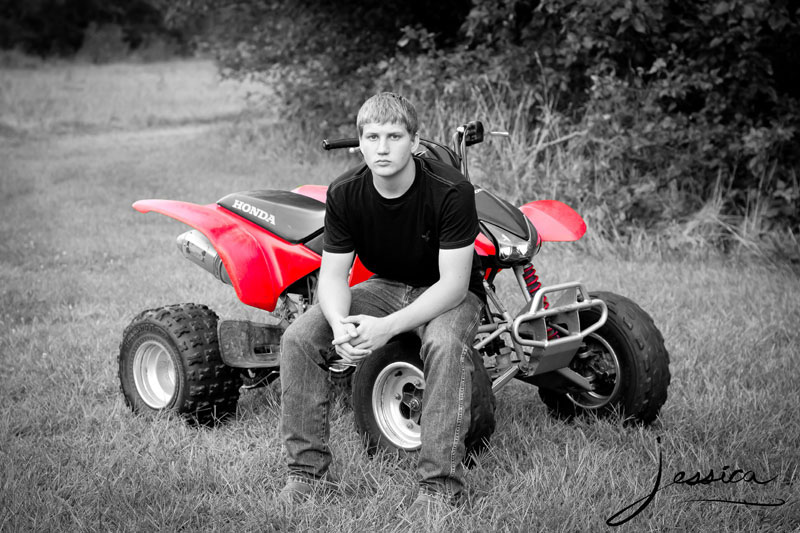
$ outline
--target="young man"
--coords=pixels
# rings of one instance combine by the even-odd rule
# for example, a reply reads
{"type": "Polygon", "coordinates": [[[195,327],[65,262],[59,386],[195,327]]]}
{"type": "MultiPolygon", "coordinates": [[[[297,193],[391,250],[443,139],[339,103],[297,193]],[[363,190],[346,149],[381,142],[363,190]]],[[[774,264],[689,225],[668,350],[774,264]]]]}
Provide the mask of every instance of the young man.
{"type": "Polygon", "coordinates": [[[408,100],[391,93],[381,93],[365,101],[358,114],[357,125],[364,164],[338,177],[328,188],[323,253],[317,293],[320,302],[301,315],[283,334],[281,363],[282,405],[281,429],[288,456],[288,480],[280,498],[301,499],[325,482],[331,455],[328,445],[329,384],[323,354],[332,347],[347,362],[358,362],[402,332],[415,331],[422,341],[421,356],[424,363],[425,386],[418,467],[420,489],[415,508],[435,502],[458,504],[464,488],[464,437],[469,427],[473,366],[470,354],[484,296],[478,261],[473,244],[479,230],[472,185],[452,166],[412,156],[419,144],[417,112],[408,100]],[[348,285],[349,270],[356,254],[375,276],[351,289],[348,285]]]}

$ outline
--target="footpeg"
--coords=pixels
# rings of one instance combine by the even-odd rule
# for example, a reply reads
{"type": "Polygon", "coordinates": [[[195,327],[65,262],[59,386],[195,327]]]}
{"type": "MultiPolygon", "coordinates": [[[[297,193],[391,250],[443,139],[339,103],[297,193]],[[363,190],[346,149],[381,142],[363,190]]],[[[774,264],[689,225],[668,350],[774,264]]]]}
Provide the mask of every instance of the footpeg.
{"type": "Polygon", "coordinates": [[[219,322],[218,327],[219,344],[223,361],[228,366],[240,368],[278,368],[280,359],[280,340],[284,330],[282,326],[254,323],[249,321],[231,320],[224,320],[219,322]]]}

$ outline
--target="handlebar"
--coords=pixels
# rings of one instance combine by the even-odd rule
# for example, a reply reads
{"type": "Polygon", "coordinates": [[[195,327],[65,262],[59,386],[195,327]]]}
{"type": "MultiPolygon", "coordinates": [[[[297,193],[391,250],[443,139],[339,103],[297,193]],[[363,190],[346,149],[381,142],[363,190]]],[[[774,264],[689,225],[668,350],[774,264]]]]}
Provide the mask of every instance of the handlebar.
{"type": "MultiPolygon", "coordinates": [[[[467,133],[467,145],[476,144],[482,142],[484,135],[489,136],[497,136],[508,137],[509,133],[505,131],[488,131],[484,132],[482,124],[478,121],[474,121],[458,128],[454,135],[454,145],[459,146],[467,133]]],[[[330,150],[349,148],[359,148],[359,141],[356,137],[331,140],[325,139],[322,142],[322,147],[325,151],[330,150]]]]}
{"type": "Polygon", "coordinates": [[[322,148],[325,150],[330,150],[348,148],[357,148],[359,145],[359,140],[356,138],[347,138],[328,141],[330,140],[324,139],[322,142],[322,148]]]}
{"type": "MultiPolygon", "coordinates": [[[[485,136],[510,137],[509,133],[505,131],[486,131],[482,122],[477,120],[459,126],[454,133],[452,140],[456,158],[461,162],[461,171],[469,180],[466,153],[469,146],[483,142],[485,136]]],[[[359,138],[345,138],[332,140],[324,139],[322,142],[322,147],[325,151],[339,149],[349,149],[352,154],[359,150],[359,138]]]]}

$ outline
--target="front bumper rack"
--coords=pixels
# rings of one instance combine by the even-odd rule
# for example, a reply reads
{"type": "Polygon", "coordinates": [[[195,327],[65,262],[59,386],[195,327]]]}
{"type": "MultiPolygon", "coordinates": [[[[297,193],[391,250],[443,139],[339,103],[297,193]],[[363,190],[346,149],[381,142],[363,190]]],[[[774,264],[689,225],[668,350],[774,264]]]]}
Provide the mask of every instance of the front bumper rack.
{"type": "Polygon", "coordinates": [[[601,300],[591,298],[584,285],[579,282],[570,282],[540,288],[513,319],[511,327],[511,334],[515,342],[531,348],[528,365],[524,373],[529,377],[567,367],[586,336],[596,331],[606,323],[608,312],[606,304],[601,300]],[[600,318],[593,323],[582,327],[578,312],[592,308],[600,308],[600,318]],[[548,328],[553,328],[558,334],[549,333],[548,328]]]}

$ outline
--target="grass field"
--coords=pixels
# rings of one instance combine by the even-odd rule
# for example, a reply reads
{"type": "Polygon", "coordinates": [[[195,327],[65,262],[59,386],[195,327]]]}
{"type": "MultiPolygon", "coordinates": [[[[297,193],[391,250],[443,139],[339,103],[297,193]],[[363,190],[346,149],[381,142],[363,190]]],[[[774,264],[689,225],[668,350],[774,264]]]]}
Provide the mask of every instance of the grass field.
{"type": "MultiPolygon", "coordinates": [[[[394,517],[415,495],[414,458],[367,457],[356,436],[350,409],[340,400],[333,411],[332,434],[336,473],[355,487],[355,495],[325,499],[289,512],[277,508],[274,496],[284,483],[285,466],[278,430],[280,395],[278,386],[244,392],[236,419],[215,429],[191,427],[175,417],[136,418],[125,406],[119,392],[116,359],[123,328],[139,310],[188,301],[209,304],[220,316],[258,318],[263,314],[238,303],[232,290],[178,256],[173,238],[186,227],[162,216],[136,214],[130,203],[141,198],[172,198],[207,204],[232,191],[326,182],[347,163],[339,159],[302,160],[287,154],[268,161],[229,141],[237,125],[220,121],[243,109],[213,82],[189,100],[179,96],[187,78],[208,76],[207,63],[144,66],[74,67],[86,77],[75,86],[63,67],[1,71],[0,157],[0,531],[393,531],[394,517]],[[58,126],[76,122],[91,126],[75,128],[58,126]]],[[[797,383],[800,336],[800,278],[787,267],[740,258],[710,257],[702,260],[617,249],[613,244],[589,240],[585,245],[547,245],[534,262],[545,284],[580,278],[591,288],[624,293],[645,308],[662,330],[671,358],[672,385],[660,418],[651,428],[624,427],[615,421],[562,422],[550,418],[532,386],[514,382],[498,395],[498,424],[491,448],[467,477],[476,499],[471,507],[431,522],[432,531],[797,531],[800,527],[800,402],[797,383]],[[662,489],[643,512],[618,528],[608,527],[606,519],[651,492],[662,459],[662,489]],[[715,476],[737,469],[752,472],[746,482],[667,486],[678,472],[715,476]],[[726,500],[785,504],[764,506],[697,500],[726,500]]],[[[502,292],[511,299],[509,282],[502,292]]]]}
{"type": "Polygon", "coordinates": [[[238,116],[244,109],[243,97],[249,94],[264,94],[254,84],[220,82],[216,68],[209,60],[136,64],[119,63],[99,66],[91,64],[65,63],[29,68],[4,69],[0,82],[0,131],[30,134],[87,132],[200,123],[238,116]]]}

